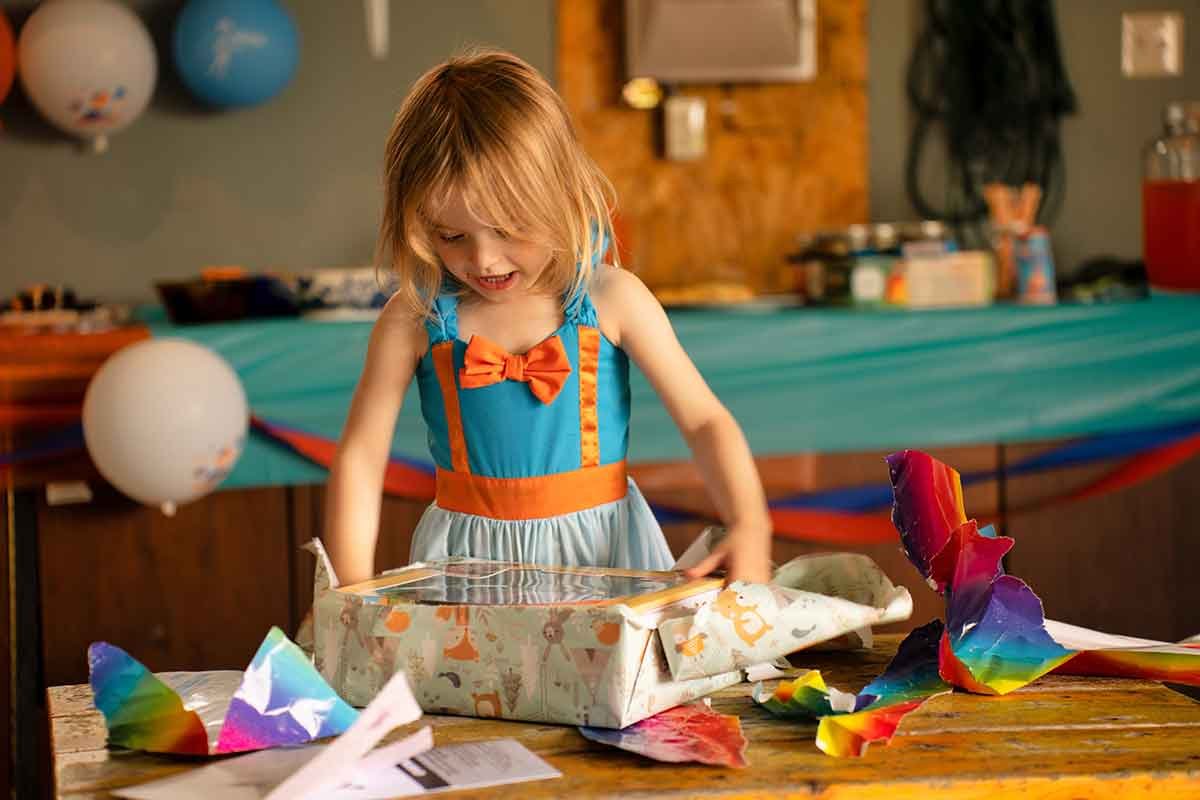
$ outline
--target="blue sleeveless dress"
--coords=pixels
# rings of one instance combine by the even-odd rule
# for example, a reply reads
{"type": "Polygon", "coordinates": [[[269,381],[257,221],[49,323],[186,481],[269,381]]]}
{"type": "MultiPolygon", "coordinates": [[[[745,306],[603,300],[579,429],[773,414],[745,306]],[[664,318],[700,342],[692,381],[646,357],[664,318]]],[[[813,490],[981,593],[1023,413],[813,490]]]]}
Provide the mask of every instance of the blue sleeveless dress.
{"type": "Polygon", "coordinates": [[[431,455],[437,467],[437,494],[415,530],[410,560],[423,561],[459,556],[528,563],[667,570],[675,563],[658,523],[625,468],[629,420],[629,365],[627,356],[600,333],[596,311],[585,290],[568,302],[561,328],[526,354],[512,355],[477,335],[468,343],[458,339],[456,295],[439,296],[431,319],[426,322],[430,345],[416,371],[431,455]]]}

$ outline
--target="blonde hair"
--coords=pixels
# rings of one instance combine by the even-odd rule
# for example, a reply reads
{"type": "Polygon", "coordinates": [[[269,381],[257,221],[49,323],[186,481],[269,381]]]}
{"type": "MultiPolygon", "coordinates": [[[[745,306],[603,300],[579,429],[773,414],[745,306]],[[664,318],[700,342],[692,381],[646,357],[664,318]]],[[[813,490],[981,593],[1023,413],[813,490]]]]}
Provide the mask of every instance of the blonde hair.
{"type": "Polygon", "coordinates": [[[431,217],[452,190],[462,190],[470,213],[503,231],[548,246],[554,255],[537,288],[563,295],[564,303],[589,284],[593,268],[614,240],[609,210],[616,198],[611,184],[580,146],[562,99],[533,67],[512,54],[495,50],[472,50],[431,69],[417,80],[397,113],[387,141],[384,172],[385,201],[378,245],[378,265],[396,271],[401,297],[414,313],[428,318],[443,281],[443,268],[433,248],[431,217]]]}

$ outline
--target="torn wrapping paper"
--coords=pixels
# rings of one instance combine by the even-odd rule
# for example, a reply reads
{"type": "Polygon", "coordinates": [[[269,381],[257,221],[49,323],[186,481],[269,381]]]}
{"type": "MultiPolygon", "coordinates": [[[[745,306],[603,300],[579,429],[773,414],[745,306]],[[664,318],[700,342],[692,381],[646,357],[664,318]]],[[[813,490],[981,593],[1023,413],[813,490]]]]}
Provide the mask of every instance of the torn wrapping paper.
{"type": "Polygon", "coordinates": [[[615,730],[580,726],[580,733],[590,740],[640,754],[655,760],[673,763],[694,762],[717,766],[740,768],[747,766],[745,751],[747,745],[738,717],[717,713],[704,701],[670,708],[621,730],[615,730]]]}
{"type": "Polygon", "coordinates": [[[869,741],[889,741],[901,719],[926,700],[953,687],[983,694],[1005,694],[1020,688],[1048,672],[1155,679],[1200,686],[1200,651],[1193,647],[1110,635],[1045,619],[1041,601],[1026,583],[1003,572],[1002,559],[1015,543],[965,517],[959,473],[922,452],[906,451],[887,457],[894,493],[893,518],[908,558],[932,587],[946,597],[946,623],[936,621],[909,634],[886,673],[855,696],[827,689],[818,673],[811,672],[794,681],[781,683],[771,691],[758,687],[754,699],[778,716],[820,719],[817,746],[831,755],[860,755],[869,741]]]}
{"type": "Polygon", "coordinates": [[[813,590],[764,585],[724,587],[720,578],[688,579],[680,573],[540,566],[469,560],[416,564],[352,586],[338,587],[319,541],[310,544],[318,559],[314,596],[314,660],[322,675],[351,703],[365,706],[394,671],[407,671],[420,705],[428,712],[551,722],[620,729],[671,707],[694,700],[741,681],[741,668],[772,660],[807,645],[851,632],[865,624],[906,617],[912,606],[906,590],[894,587],[860,556],[845,556],[853,562],[843,567],[817,560],[786,573],[813,590]],[[697,629],[696,613],[712,605],[707,628],[697,629]],[[736,653],[722,643],[732,636],[743,645],[736,653]],[[835,595],[816,592],[816,586],[837,587],[835,595]],[[874,605],[853,602],[867,597],[874,605]]]}
{"type": "Polygon", "coordinates": [[[1024,686],[1046,672],[1149,678],[1200,686],[1200,652],[1178,645],[1109,635],[1044,619],[1042,603],[1030,587],[1016,577],[1003,574],[1000,558],[1013,546],[1013,539],[995,536],[989,528],[979,530],[974,521],[966,521],[959,476],[955,470],[920,451],[904,451],[887,457],[894,493],[893,520],[900,531],[908,557],[933,586],[946,594],[946,625],[939,653],[942,677],[958,687],[977,693],[1004,694],[1024,686]]]}
{"type": "Polygon", "coordinates": [[[981,532],[974,521],[968,521],[964,510],[960,477],[955,470],[924,453],[904,450],[887,458],[894,494],[893,517],[909,559],[935,590],[944,594],[946,601],[946,624],[940,647],[941,676],[953,685],[977,693],[1004,694],[1025,685],[1064,663],[1074,654],[1054,641],[1045,630],[1041,601],[1022,580],[1002,573],[1001,558],[1013,547],[1013,539],[995,536],[989,528],[981,532]]]}
{"type": "Polygon", "coordinates": [[[103,641],[89,646],[89,677],[95,705],[105,718],[109,745],[152,752],[198,755],[224,754],[302,743],[342,733],[359,715],[328,686],[305,656],[278,628],[272,628],[243,674],[235,671],[153,673],[123,650],[103,641]]]}
{"type": "Polygon", "coordinates": [[[981,533],[973,520],[955,529],[936,561],[953,563],[953,569],[947,572],[946,595],[946,628],[941,645],[942,676],[955,685],[977,693],[1004,694],[1025,685],[1062,664],[1073,654],[1053,640],[1043,627],[1044,617],[1040,600],[1022,580],[1002,573],[1000,558],[1012,547],[1013,539],[981,533]]]}
{"type": "Polygon", "coordinates": [[[942,622],[934,621],[914,631],[903,642],[884,673],[865,687],[856,695],[826,686],[819,672],[811,671],[791,681],[783,681],[770,692],[761,685],[756,686],[753,695],[755,701],[774,714],[781,717],[819,720],[816,744],[822,751],[834,756],[860,756],[871,742],[889,741],[903,718],[929,699],[952,689],[939,675],[938,649],[942,634],[942,622]]]}
{"type": "Polygon", "coordinates": [[[1077,654],[1054,671],[1066,674],[1137,678],[1200,686],[1200,645],[1184,642],[1174,644],[1131,637],[1107,634],[1047,619],[1044,626],[1054,640],[1077,654]]]}
{"type": "Polygon", "coordinates": [[[665,619],[657,625],[673,678],[683,680],[733,669],[744,669],[870,626],[907,619],[912,613],[912,599],[906,588],[895,586],[868,556],[853,554],[828,554],[799,557],[779,568],[769,585],[734,582],[692,613],[665,619]]]}
{"type": "Polygon", "coordinates": [[[562,774],[514,740],[497,740],[433,748],[433,734],[429,726],[385,746],[375,747],[393,728],[415,721],[422,715],[403,674],[395,675],[349,729],[330,744],[264,751],[224,760],[193,771],[114,792],[117,796],[146,800],[312,800],[370,800],[419,795],[435,791],[472,788],[557,777],[562,774]]]}
{"type": "Polygon", "coordinates": [[[790,662],[785,659],[778,659],[774,662],[764,663],[753,665],[745,669],[745,679],[750,682],[759,682],[770,679],[787,677],[791,668],[790,662]]]}

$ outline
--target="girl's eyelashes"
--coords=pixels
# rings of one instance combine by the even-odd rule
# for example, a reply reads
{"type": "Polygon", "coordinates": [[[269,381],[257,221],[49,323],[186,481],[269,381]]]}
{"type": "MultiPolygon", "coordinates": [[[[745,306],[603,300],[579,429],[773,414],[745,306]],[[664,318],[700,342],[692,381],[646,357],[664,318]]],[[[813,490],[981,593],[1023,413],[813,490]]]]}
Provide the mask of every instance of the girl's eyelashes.
{"type": "MultiPolygon", "coordinates": [[[[441,241],[449,244],[459,242],[465,238],[465,234],[459,233],[438,232],[437,235],[441,241]]],[[[492,229],[495,236],[502,240],[511,240],[512,234],[503,229],[497,228],[492,229]]]]}

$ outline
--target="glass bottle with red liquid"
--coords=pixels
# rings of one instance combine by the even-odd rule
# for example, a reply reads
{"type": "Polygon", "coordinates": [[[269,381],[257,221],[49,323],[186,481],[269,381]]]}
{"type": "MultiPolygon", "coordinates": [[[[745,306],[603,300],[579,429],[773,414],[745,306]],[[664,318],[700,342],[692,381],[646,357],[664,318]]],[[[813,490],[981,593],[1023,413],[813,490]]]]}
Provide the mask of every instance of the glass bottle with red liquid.
{"type": "Polygon", "coordinates": [[[1165,131],[1162,136],[1150,142],[1143,152],[1143,253],[1150,284],[1157,290],[1200,292],[1200,101],[1169,103],[1164,112],[1165,131]]]}

